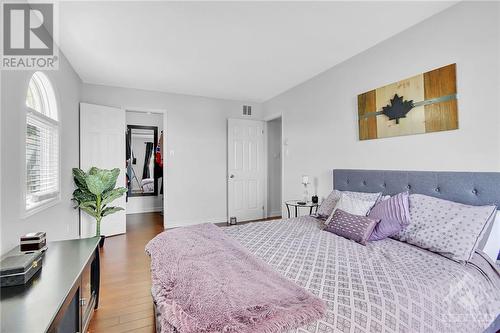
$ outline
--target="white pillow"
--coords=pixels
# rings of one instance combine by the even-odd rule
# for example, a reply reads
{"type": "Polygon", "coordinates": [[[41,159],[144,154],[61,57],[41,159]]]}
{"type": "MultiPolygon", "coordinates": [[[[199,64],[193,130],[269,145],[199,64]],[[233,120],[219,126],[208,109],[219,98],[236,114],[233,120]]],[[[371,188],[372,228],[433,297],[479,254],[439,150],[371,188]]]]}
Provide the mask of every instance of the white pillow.
{"type": "Polygon", "coordinates": [[[336,205],[326,223],[328,225],[331,220],[333,215],[338,208],[346,212],[351,214],[356,215],[366,216],[371,209],[375,204],[377,200],[363,200],[354,198],[347,194],[342,193],[336,205]]]}
{"type": "Polygon", "coordinates": [[[342,194],[348,195],[352,198],[366,201],[370,201],[375,200],[376,203],[380,198],[382,194],[381,192],[375,193],[356,192],[350,191],[345,191],[333,190],[330,194],[321,204],[318,209],[316,214],[319,218],[326,219],[332,214],[335,207],[342,194]]]}
{"type": "Polygon", "coordinates": [[[490,230],[487,231],[490,233],[485,234],[483,239],[480,241],[480,245],[477,247],[485,253],[495,262],[497,261],[497,258],[500,251],[500,215],[497,211],[490,230]],[[482,244],[484,241],[484,245],[482,244]]]}

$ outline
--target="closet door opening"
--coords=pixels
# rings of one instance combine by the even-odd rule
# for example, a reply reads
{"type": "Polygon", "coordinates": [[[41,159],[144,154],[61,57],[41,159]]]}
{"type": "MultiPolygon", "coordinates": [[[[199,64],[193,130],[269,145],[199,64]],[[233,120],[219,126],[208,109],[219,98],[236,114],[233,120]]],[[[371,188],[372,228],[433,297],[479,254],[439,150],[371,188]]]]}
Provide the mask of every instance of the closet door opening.
{"type": "Polygon", "coordinates": [[[127,199],[127,216],[135,214],[144,214],[144,219],[158,218],[165,215],[165,196],[166,190],[164,181],[166,169],[164,166],[166,162],[164,151],[166,136],[166,132],[164,126],[164,114],[160,112],[146,112],[126,109],[126,141],[125,148],[126,152],[125,157],[126,173],[127,199]]]}

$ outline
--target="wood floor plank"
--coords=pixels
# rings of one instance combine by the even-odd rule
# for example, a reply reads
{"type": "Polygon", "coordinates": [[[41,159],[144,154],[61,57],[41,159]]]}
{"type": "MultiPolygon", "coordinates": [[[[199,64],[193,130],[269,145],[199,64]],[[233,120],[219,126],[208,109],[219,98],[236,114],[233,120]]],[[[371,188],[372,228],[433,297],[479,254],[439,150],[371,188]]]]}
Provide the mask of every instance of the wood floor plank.
{"type": "Polygon", "coordinates": [[[121,324],[129,322],[140,319],[152,318],[154,315],[153,311],[148,310],[146,311],[136,312],[131,314],[121,315],[119,318],[119,323],[121,324]]]}
{"type": "Polygon", "coordinates": [[[121,317],[118,316],[109,318],[101,319],[100,319],[89,327],[89,331],[94,332],[100,331],[100,330],[104,331],[105,328],[113,326],[120,324],[120,318],[121,317]]]}
{"type": "Polygon", "coordinates": [[[135,329],[139,329],[145,327],[151,326],[154,324],[153,321],[153,317],[149,318],[146,318],[132,321],[114,326],[106,328],[105,332],[108,333],[113,333],[128,332],[135,329]]]}
{"type": "Polygon", "coordinates": [[[134,329],[128,332],[133,333],[154,333],[155,331],[154,326],[148,326],[137,329],[134,329]]]}
{"type": "Polygon", "coordinates": [[[111,308],[120,309],[129,307],[135,305],[143,304],[152,302],[152,298],[149,294],[148,296],[127,298],[123,299],[113,299],[113,304],[108,303],[103,305],[99,307],[100,309],[107,308],[111,308]]]}
{"type": "Polygon", "coordinates": [[[146,303],[142,304],[125,307],[120,309],[116,309],[107,307],[107,308],[98,309],[94,315],[94,319],[105,319],[123,315],[131,314],[137,312],[148,310],[153,311],[153,306],[151,301],[151,304],[146,303]]]}

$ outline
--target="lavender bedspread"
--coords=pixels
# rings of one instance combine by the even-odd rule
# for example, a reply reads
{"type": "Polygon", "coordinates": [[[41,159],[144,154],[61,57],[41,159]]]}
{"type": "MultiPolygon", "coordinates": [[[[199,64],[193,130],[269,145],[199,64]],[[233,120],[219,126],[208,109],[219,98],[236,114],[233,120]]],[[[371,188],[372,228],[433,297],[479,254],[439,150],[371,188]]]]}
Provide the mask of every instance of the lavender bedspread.
{"type": "Polygon", "coordinates": [[[444,257],[392,239],[370,242],[364,246],[322,230],[324,223],[311,217],[300,217],[293,219],[254,223],[224,228],[225,233],[235,239],[251,252],[268,263],[284,276],[302,286],[325,301],[328,309],[324,317],[315,322],[290,331],[295,333],[386,332],[407,332],[411,333],[450,332],[483,332],[500,312],[500,276],[497,270],[477,254],[469,265],[462,265],[444,257]]]}
{"type": "Polygon", "coordinates": [[[323,301],[277,272],[230,237],[226,236],[222,229],[210,224],[203,224],[163,232],[148,243],[146,250],[151,257],[152,290],[161,318],[161,332],[167,332],[174,326],[178,332],[207,332],[282,332],[310,323],[324,316],[326,309],[323,301]]]}

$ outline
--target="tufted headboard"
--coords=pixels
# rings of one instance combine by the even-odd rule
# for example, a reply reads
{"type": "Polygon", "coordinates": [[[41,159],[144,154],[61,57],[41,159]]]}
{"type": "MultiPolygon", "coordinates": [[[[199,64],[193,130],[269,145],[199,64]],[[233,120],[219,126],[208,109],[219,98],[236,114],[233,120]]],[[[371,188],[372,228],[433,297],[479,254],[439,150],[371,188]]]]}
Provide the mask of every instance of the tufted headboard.
{"type": "Polygon", "coordinates": [[[381,192],[385,195],[391,195],[409,190],[412,193],[418,193],[453,201],[471,205],[483,205],[494,204],[500,208],[500,172],[443,172],[421,171],[400,171],[378,170],[333,169],[333,183],[334,189],[362,192],[381,192]]]}

